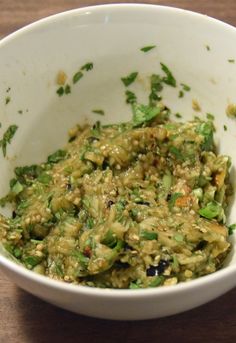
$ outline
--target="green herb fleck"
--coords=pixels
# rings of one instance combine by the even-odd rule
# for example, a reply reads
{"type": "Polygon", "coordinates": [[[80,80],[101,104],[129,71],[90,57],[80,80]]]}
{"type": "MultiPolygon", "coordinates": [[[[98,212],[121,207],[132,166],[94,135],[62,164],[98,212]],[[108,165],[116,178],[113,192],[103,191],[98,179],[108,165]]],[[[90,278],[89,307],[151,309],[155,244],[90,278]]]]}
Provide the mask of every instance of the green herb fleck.
{"type": "Polygon", "coordinates": [[[24,257],[23,260],[23,261],[27,267],[31,267],[32,268],[39,264],[41,262],[41,258],[40,258],[36,256],[26,256],[28,257],[24,257]]]}
{"type": "Polygon", "coordinates": [[[156,46],[157,45],[153,45],[151,46],[146,46],[140,49],[141,51],[146,52],[147,52],[155,48],[156,46]]]}
{"type": "Polygon", "coordinates": [[[154,107],[148,106],[141,104],[133,104],[133,117],[132,122],[133,120],[133,126],[136,127],[140,126],[140,125],[148,122],[155,118],[159,113],[160,115],[160,108],[158,107],[154,107]]]}
{"type": "Polygon", "coordinates": [[[18,110],[18,113],[21,114],[24,112],[22,110],[18,110]]]}
{"type": "Polygon", "coordinates": [[[180,113],[176,113],[175,116],[178,118],[182,118],[182,115],[180,113]]]}
{"type": "Polygon", "coordinates": [[[80,71],[78,71],[78,72],[74,74],[73,79],[73,84],[75,84],[83,77],[83,73],[80,71]]]}
{"type": "Polygon", "coordinates": [[[223,126],[225,132],[226,130],[227,132],[227,128],[228,129],[226,125],[223,126]]]}
{"type": "Polygon", "coordinates": [[[114,234],[112,230],[109,229],[102,240],[101,239],[101,243],[111,248],[114,248],[117,244],[117,238],[115,234],[114,234]]]}
{"type": "Polygon", "coordinates": [[[133,104],[137,102],[137,98],[135,94],[131,91],[130,90],[126,90],[125,95],[126,93],[126,103],[133,104]]]}
{"type": "Polygon", "coordinates": [[[206,113],[206,116],[208,120],[213,121],[215,119],[214,115],[210,113],[206,113]]]}
{"type": "Polygon", "coordinates": [[[180,98],[184,97],[184,92],[181,90],[180,89],[178,96],[180,98]]]}
{"type": "Polygon", "coordinates": [[[163,82],[173,87],[176,87],[176,81],[172,73],[166,65],[162,63],[159,64],[161,64],[161,68],[166,75],[163,79],[162,78],[163,82]]]}
{"type": "Polygon", "coordinates": [[[65,90],[65,94],[70,94],[71,92],[71,86],[67,84],[65,87],[64,92],[65,90]]]}
{"type": "Polygon", "coordinates": [[[233,234],[234,230],[236,230],[236,224],[234,224],[236,223],[232,224],[226,228],[228,228],[228,234],[231,235],[233,234]]]}
{"type": "Polygon", "coordinates": [[[235,60],[233,59],[228,59],[228,62],[231,63],[235,63],[235,60]]]}
{"type": "Polygon", "coordinates": [[[133,72],[126,77],[121,78],[122,81],[126,87],[133,83],[137,77],[138,76],[138,72],[133,72]]]}
{"type": "Polygon", "coordinates": [[[205,45],[205,46],[207,50],[208,51],[212,50],[211,49],[209,45],[205,45]]]}
{"type": "Polygon", "coordinates": [[[153,74],[151,76],[151,92],[149,96],[149,102],[150,106],[152,106],[156,104],[156,101],[160,101],[161,100],[161,96],[158,94],[157,93],[161,91],[162,91],[163,87],[162,82],[162,78],[159,76],[161,75],[153,74]]]}
{"type": "Polygon", "coordinates": [[[62,86],[58,88],[56,92],[58,95],[59,96],[61,97],[64,93],[64,89],[62,86]]]}
{"type": "Polygon", "coordinates": [[[100,115],[104,115],[105,114],[104,110],[92,110],[92,112],[100,115]]]}
{"type": "Polygon", "coordinates": [[[11,189],[12,192],[17,195],[18,194],[23,191],[24,188],[22,184],[18,181],[16,181],[11,189]]]}
{"type": "Polygon", "coordinates": [[[157,240],[158,236],[157,233],[144,230],[142,230],[140,234],[140,237],[144,239],[145,240],[157,240]]]}
{"type": "Polygon", "coordinates": [[[0,141],[0,147],[2,147],[2,149],[4,157],[6,156],[6,151],[7,145],[11,143],[12,139],[14,136],[18,128],[18,126],[14,125],[10,125],[12,126],[9,126],[5,133],[4,132],[3,137],[0,141]]]}
{"type": "Polygon", "coordinates": [[[58,149],[60,150],[58,150],[54,153],[48,156],[47,161],[47,163],[57,163],[62,160],[65,159],[65,158],[67,154],[68,153],[64,150],[58,149]]]}
{"type": "Polygon", "coordinates": [[[84,70],[88,71],[93,69],[93,64],[94,63],[90,62],[88,63],[87,63],[81,67],[81,70],[84,70]]]}
{"type": "Polygon", "coordinates": [[[137,282],[131,282],[129,286],[129,289],[140,289],[140,287],[137,282]]]}
{"type": "Polygon", "coordinates": [[[153,279],[149,284],[148,286],[151,287],[155,287],[159,286],[164,283],[165,278],[161,275],[162,276],[157,276],[153,278],[153,279]]]}
{"type": "Polygon", "coordinates": [[[7,105],[11,100],[11,99],[8,95],[5,99],[5,104],[7,105]]]}
{"type": "Polygon", "coordinates": [[[190,91],[191,90],[190,86],[187,85],[183,83],[181,83],[181,85],[184,91],[190,91]]]}
{"type": "Polygon", "coordinates": [[[207,121],[209,122],[204,122],[199,125],[196,130],[196,132],[200,134],[204,137],[204,141],[201,145],[202,150],[206,151],[210,151],[212,149],[213,145],[213,129],[214,129],[213,125],[211,121],[207,121]]]}
{"type": "Polygon", "coordinates": [[[180,150],[179,148],[178,150],[178,148],[174,146],[170,146],[169,149],[170,153],[176,157],[174,158],[177,158],[179,160],[184,160],[184,158],[180,150]]]}

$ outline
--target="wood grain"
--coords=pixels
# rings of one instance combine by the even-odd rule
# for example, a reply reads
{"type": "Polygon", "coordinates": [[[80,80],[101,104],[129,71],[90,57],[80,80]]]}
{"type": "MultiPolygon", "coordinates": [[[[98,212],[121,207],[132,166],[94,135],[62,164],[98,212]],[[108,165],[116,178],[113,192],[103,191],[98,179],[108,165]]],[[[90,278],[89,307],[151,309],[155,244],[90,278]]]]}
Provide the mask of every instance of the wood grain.
{"type": "MultiPolygon", "coordinates": [[[[52,306],[26,293],[15,286],[0,273],[0,343],[35,343],[60,342],[113,343],[120,342],[124,343],[169,342],[185,342],[230,343],[236,341],[236,289],[210,303],[188,312],[171,317],[147,321],[135,322],[120,322],[101,320],[76,315],[52,306]]],[[[62,11],[89,5],[105,3],[112,3],[113,1],[100,2],[95,0],[47,0],[43,1],[27,0],[0,0],[0,37],[3,37],[21,27],[43,17],[62,11]]],[[[145,1],[149,3],[155,3],[188,9],[209,15],[222,20],[236,26],[236,0],[207,0],[192,1],[188,0],[177,0],[167,1],[145,1]]]]}

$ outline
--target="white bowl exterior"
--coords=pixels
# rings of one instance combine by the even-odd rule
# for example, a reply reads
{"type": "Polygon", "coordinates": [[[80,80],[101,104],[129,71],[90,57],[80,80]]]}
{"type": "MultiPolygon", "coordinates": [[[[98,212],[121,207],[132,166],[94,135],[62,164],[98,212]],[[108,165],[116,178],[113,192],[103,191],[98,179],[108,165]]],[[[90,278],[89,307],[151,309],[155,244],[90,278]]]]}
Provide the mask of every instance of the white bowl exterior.
{"type": "MultiPolygon", "coordinates": [[[[202,15],[171,8],[145,5],[109,5],[80,9],[51,17],[29,26],[10,36],[0,42],[0,85],[2,102],[0,104],[0,121],[2,125],[1,133],[12,123],[17,124],[19,128],[8,150],[9,159],[0,158],[1,171],[0,188],[0,196],[8,191],[8,180],[12,177],[14,167],[18,165],[30,164],[43,161],[47,155],[65,144],[68,129],[78,122],[101,120],[111,122],[128,120],[131,115],[129,107],[125,102],[124,89],[120,78],[134,71],[139,71],[138,84],[132,87],[143,102],[148,98],[148,89],[147,77],[151,74],[160,72],[160,62],[165,63],[173,72],[179,84],[185,83],[191,86],[191,92],[185,93],[184,98],[178,99],[178,90],[168,87],[164,91],[164,102],[175,112],[181,112],[185,118],[192,118],[194,114],[191,105],[192,98],[199,100],[203,115],[208,112],[215,114],[216,136],[220,152],[231,156],[233,165],[236,165],[236,150],[234,146],[236,122],[226,117],[225,110],[228,103],[236,102],[236,63],[229,63],[228,59],[236,58],[236,29],[228,25],[202,15]],[[72,93],[59,98],[56,93],[58,87],[54,81],[59,70],[64,70],[71,80],[74,73],[86,62],[94,62],[94,69],[86,74],[80,82],[72,87],[72,93]],[[140,47],[152,44],[157,47],[146,54],[140,51],[140,47]],[[105,117],[99,117],[91,111],[100,108],[105,109],[105,117]],[[11,101],[6,105],[4,100],[6,96],[11,96],[11,101]],[[224,123],[228,128],[227,132],[223,130],[224,123]],[[23,114],[19,114],[18,110],[23,110],[23,114]]],[[[79,313],[111,319],[144,319],[173,314],[202,304],[225,292],[236,285],[236,255],[234,249],[228,262],[229,266],[213,275],[182,285],[171,287],[166,291],[159,289],[134,292],[132,290],[116,292],[112,290],[99,290],[67,285],[55,286],[59,284],[40,276],[40,282],[34,274],[14,265],[0,255],[0,264],[7,275],[21,287],[36,295],[60,306],[79,313]]],[[[236,221],[235,202],[229,218],[230,222],[236,221]]]]}

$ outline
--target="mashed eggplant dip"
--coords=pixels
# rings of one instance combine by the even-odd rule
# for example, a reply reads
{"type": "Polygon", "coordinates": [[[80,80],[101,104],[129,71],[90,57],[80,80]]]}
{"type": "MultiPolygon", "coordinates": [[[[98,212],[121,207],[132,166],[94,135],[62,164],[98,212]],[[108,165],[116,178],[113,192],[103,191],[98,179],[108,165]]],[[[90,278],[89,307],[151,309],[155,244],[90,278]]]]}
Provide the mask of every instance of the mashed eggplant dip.
{"type": "Polygon", "coordinates": [[[0,238],[5,248],[21,263],[27,268],[50,278],[87,286],[113,288],[141,288],[171,285],[197,278],[214,272],[221,267],[224,260],[230,249],[224,211],[227,205],[227,198],[230,193],[229,174],[230,161],[229,157],[217,154],[213,142],[214,127],[211,121],[203,121],[199,119],[183,123],[171,121],[166,107],[160,103],[153,107],[137,104],[133,105],[134,116],[131,122],[111,125],[102,125],[98,122],[92,126],[76,127],[71,131],[68,145],[63,150],[59,150],[48,157],[46,163],[15,168],[15,178],[10,181],[10,193],[1,201],[11,203],[14,208],[11,218],[0,217],[0,238]]]}

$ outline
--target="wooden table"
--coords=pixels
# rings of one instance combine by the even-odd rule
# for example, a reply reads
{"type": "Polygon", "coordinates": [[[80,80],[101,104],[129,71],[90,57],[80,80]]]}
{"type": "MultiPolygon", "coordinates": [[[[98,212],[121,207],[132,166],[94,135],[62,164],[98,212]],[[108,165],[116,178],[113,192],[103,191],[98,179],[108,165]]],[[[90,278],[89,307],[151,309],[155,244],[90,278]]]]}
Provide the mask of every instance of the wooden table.
{"type": "MultiPolygon", "coordinates": [[[[22,291],[9,281],[0,272],[0,343],[20,343],[59,342],[114,343],[119,342],[126,343],[139,342],[143,343],[150,342],[190,342],[215,343],[222,342],[226,343],[236,341],[236,289],[210,303],[188,312],[171,317],[147,321],[135,322],[120,322],[101,320],[79,316],[52,306],[22,291]]],[[[54,13],[82,6],[105,3],[95,0],[46,0],[42,1],[28,0],[0,0],[0,37],[3,37],[15,30],[31,22],[54,13]]],[[[186,0],[167,1],[146,1],[150,3],[156,3],[188,9],[207,14],[236,26],[236,0],[200,0],[196,1],[186,0]]],[[[113,1],[105,1],[110,4],[113,1]]]]}

